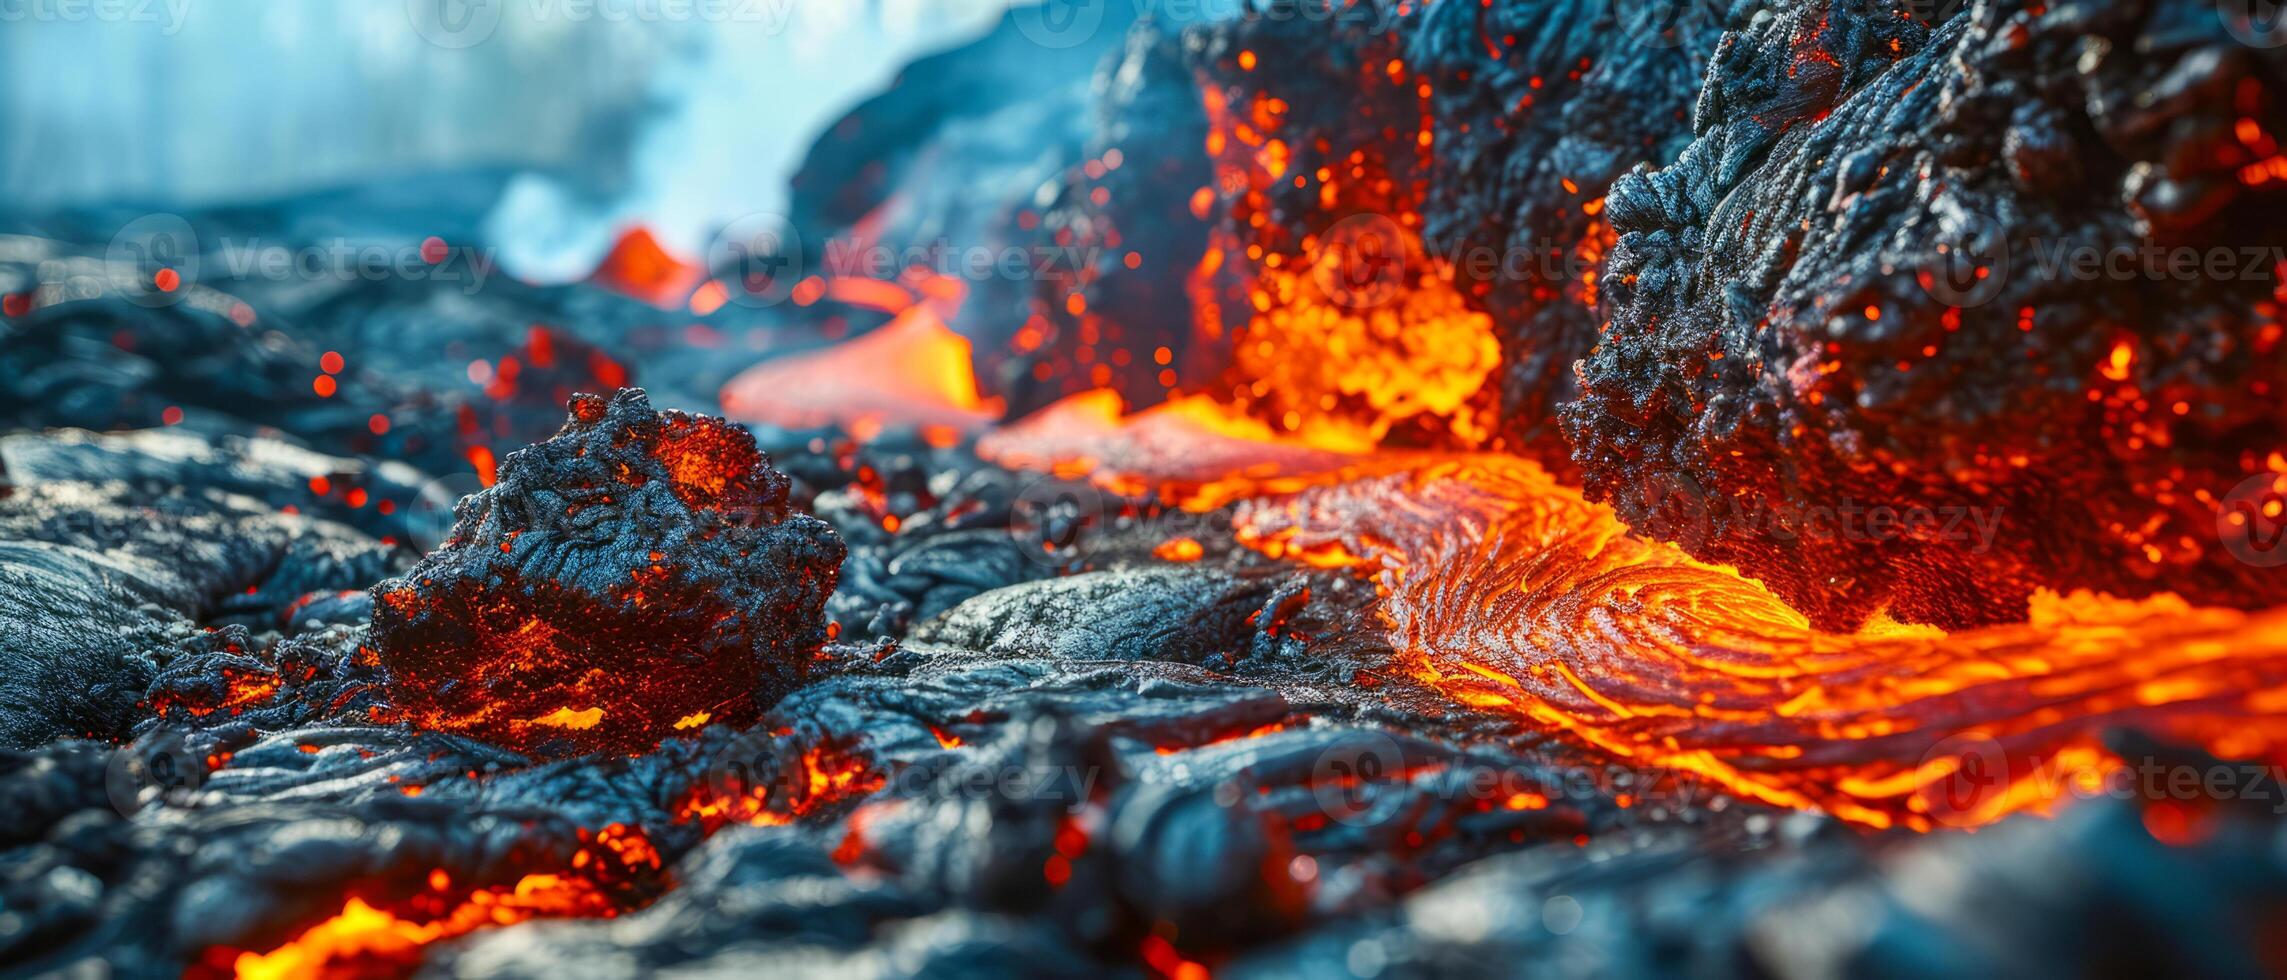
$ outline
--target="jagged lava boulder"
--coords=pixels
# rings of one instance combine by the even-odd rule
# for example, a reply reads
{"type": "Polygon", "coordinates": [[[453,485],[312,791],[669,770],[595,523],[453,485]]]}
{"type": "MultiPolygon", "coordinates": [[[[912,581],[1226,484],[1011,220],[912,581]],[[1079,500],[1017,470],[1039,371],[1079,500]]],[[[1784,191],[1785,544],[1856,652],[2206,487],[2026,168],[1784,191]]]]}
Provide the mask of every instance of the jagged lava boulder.
{"type": "Polygon", "coordinates": [[[555,437],[506,457],[494,486],[461,500],[449,539],[406,574],[376,585],[371,647],[390,676],[390,694],[407,721],[426,728],[463,733],[539,756],[648,749],[664,736],[712,721],[744,721],[798,683],[827,634],[822,611],[846,548],[828,524],[788,506],[789,483],[744,430],[716,418],[653,410],[641,389],[622,389],[616,396],[576,395],[567,424],[555,437]]]}

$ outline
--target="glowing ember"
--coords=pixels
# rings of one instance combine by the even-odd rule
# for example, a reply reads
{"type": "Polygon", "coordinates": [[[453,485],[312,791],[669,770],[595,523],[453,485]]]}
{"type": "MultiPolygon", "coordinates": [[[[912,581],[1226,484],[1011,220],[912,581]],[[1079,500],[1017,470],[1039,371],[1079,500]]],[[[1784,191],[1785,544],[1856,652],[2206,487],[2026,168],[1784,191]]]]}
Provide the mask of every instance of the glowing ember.
{"type": "MultiPolygon", "coordinates": [[[[731,755],[748,755],[726,767],[723,780],[699,784],[676,812],[679,822],[697,822],[708,834],[731,822],[766,827],[789,824],[839,803],[873,793],[884,785],[887,777],[854,747],[830,741],[814,745],[798,754],[777,752],[777,746],[750,736],[735,744],[731,755]],[[738,746],[754,746],[754,752],[740,753],[738,746]]],[[[960,744],[956,737],[947,747],[960,744]]]]}
{"type": "Polygon", "coordinates": [[[1305,433],[1316,444],[1364,449],[1382,441],[1394,425],[1420,415],[1440,419],[1457,444],[1481,443],[1489,423],[1476,397],[1501,357],[1489,316],[1469,309],[1448,280],[1434,273],[1417,236],[1376,214],[1339,222],[1326,233],[1327,242],[1305,237],[1302,250],[1317,259],[1309,266],[1257,270],[1254,291],[1257,310],[1233,350],[1236,372],[1249,380],[1238,400],[1285,431],[1305,433]]]}

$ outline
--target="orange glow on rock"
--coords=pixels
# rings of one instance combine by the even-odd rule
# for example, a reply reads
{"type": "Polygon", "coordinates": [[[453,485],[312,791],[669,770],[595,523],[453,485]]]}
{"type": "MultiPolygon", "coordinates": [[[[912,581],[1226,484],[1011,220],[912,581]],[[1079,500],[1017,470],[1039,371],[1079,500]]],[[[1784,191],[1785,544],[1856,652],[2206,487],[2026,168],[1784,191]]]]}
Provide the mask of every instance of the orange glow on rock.
{"type": "MultiPolygon", "coordinates": [[[[789,825],[823,809],[873,793],[886,784],[886,774],[875,767],[869,758],[854,747],[828,741],[803,749],[795,763],[773,777],[743,767],[733,784],[701,783],[675,811],[678,822],[697,822],[708,834],[731,822],[763,827],[789,825]]],[[[948,748],[960,744],[956,737],[948,748]]],[[[941,745],[947,736],[939,734],[941,745]]]]}

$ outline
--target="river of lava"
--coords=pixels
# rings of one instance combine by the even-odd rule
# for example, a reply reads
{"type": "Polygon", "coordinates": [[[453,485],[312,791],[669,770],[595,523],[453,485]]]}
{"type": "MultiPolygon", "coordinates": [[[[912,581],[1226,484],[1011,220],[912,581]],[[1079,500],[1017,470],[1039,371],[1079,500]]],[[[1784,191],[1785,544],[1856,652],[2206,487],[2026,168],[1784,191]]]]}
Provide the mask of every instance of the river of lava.
{"type": "Polygon", "coordinates": [[[2255,613],[2192,606],[2169,595],[2134,602],[2086,594],[2037,596],[2026,622],[1954,633],[1881,620],[1855,633],[1823,633],[1757,582],[1630,533],[1612,514],[1527,460],[1503,455],[1385,451],[1358,455],[1281,438],[1194,397],[1121,418],[1116,400],[1091,393],[987,437],[979,451],[1007,465],[1086,473],[1120,493],[1153,492],[1191,509],[1233,506],[1237,540],[1257,550],[1378,577],[1384,618],[1403,672],[1471,709],[1512,714],[1632,765],[1709,780],[1747,799],[1829,813],[1869,827],[1971,827],[2113,785],[2121,766],[2099,739],[2106,729],[2126,727],[2202,747],[2224,758],[2278,758],[2287,744],[2287,607],[2255,613]]]}

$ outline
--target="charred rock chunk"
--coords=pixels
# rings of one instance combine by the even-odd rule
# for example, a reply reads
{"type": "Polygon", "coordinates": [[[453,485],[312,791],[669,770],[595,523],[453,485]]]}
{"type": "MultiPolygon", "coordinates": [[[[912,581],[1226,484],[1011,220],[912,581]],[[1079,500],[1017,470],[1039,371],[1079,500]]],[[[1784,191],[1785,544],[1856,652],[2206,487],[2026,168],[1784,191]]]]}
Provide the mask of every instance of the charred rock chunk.
{"type": "Polygon", "coordinates": [[[610,400],[587,394],[572,399],[570,420],[556,437],[507,458],[496,485],[462,501],[450,540],[409,573],[375,587],[374,647],[390,675],[393,700],[419,726],[464,733],[540,755],[648,748],[691,717],[746,718],[797,683],[826,635],[821,610],[845,550],[826,524],[789,508],[787,482],[743,431],[718,419],[652,410],[642,391],[629,388],[610,400]]]}
{"type": "MultiPolygon", "coordinates": [[[[1207,330],[1192,310],[1192,281],[1208,242],[1208,215],[1193,198],[1214,179],[1208,160],[1192,150],[1207,138],[1207,122],[1194,72],[1172,9],[1139,21],[1126,32],[1123,47],[1101,63],[1092,82],[1094,123],[1080,160],[1066,168],[1055,185],[1056,197],[1040,214],[1030,236],[1040,255],[1062,257],[1040,281],[996,311],[996,283],[987,283],[973,304],[984,331],[995,318],[1008,325],[996,332],[969,331],[984,342],[980,376],[995,392],[1005,392],[1013,418],[1080,391],[1110,387],[1132,406],[1157,403],[1176,385],[1213,378],[1229,360],[1227,337],[1207,330]]],[[[1034,212],[1025,209],[1016,220],[1028,223],[1034,212]]]]}
{"type": "Polygon", "coordinates": [[[1903,619],[1955,626],[2021,618],[2032,590],[2088,588],[2133,596],[2171,589],[2196,602],[2251,608],[2287,601],[2287,577],[2244,560],[2251,528],[2241,497],[2269,492],[2287,434],[2275,259],[2287,206],[2264,162],[2287,117],[2278,99],[2287,53],[2238,43],[2212,6],[2181,0],[2061,7],[1991,0],[1930,28],[1888,5],[1794,4],[1724,39],[1708,75],[1695,141],[1673,167],[1623,177],[1609,199],[1619,241],[1605,276],[1611,330],[1581,369],[1585,395],[1564,417],[1588,490],[1642,530],[1760,578],[1825,628],[1850,628],[1881,608],[1903,619]],[[2208,256],[2265,257],[2214,275],[2208,256]]]}

